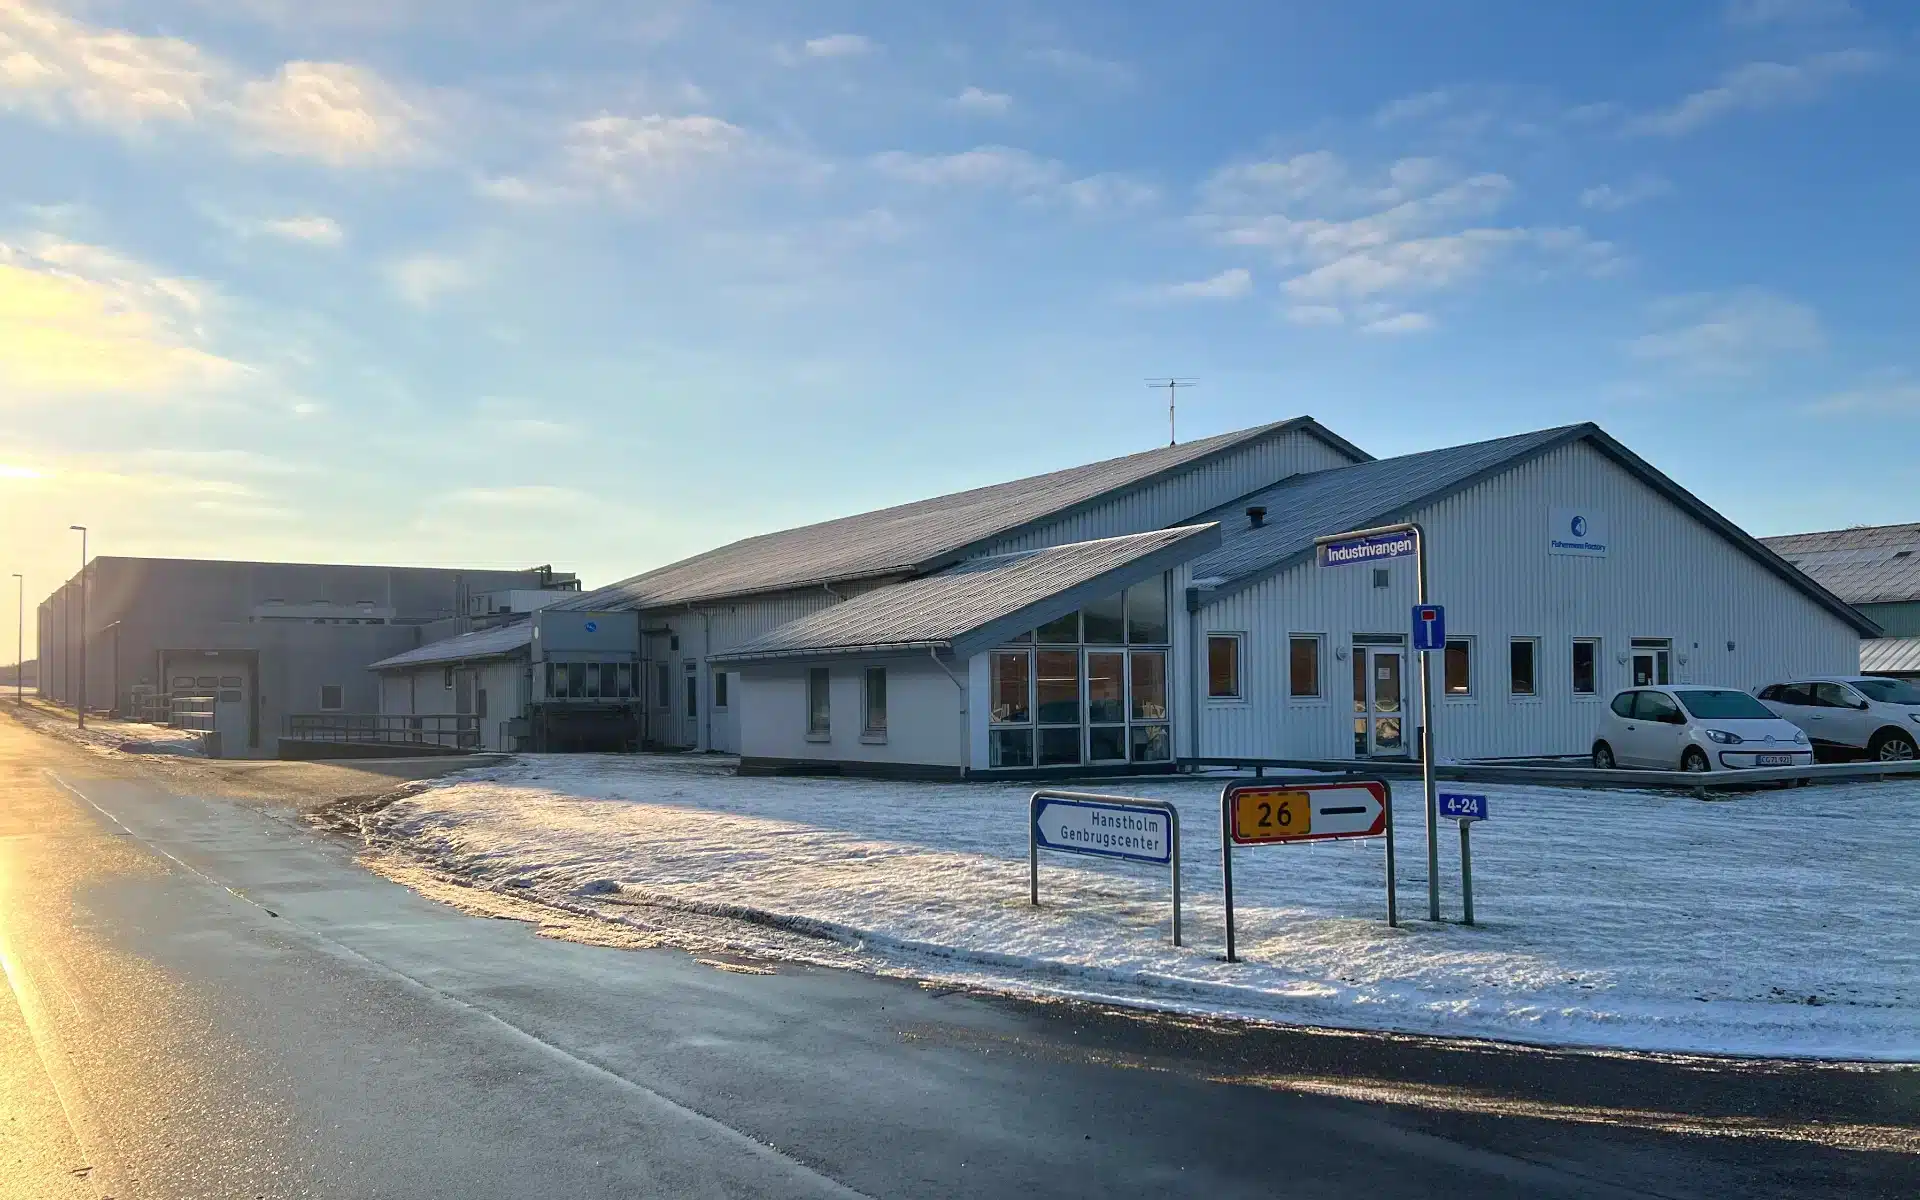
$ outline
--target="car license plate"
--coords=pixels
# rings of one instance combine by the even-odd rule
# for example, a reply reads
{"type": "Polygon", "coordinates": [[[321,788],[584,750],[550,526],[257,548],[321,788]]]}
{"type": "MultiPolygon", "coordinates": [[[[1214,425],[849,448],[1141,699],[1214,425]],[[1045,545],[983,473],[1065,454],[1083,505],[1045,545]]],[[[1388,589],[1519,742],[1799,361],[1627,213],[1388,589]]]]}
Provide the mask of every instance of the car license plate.
{"type": "Polygon", "coordinates": [[[1757,765],[1762,767],[1775,766],[1787,766],[1793,764],[1793,756],[1789,754],[1759,754],[1757,758],[1757,765]]]}

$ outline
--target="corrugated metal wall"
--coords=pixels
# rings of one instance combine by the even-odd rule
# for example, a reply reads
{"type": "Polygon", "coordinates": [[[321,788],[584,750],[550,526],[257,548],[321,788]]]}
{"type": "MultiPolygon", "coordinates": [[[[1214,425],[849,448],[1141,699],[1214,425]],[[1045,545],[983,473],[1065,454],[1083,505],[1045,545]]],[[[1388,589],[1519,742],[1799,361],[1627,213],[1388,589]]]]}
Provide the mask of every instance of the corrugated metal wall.
{"type": "Polygon", "coordinates": [[[1295,474],[1350,465],[1350,460],[1312,435],[1296,432],[1249,446],[1209,463],[1079,514],[1020,535],[997,541],[980,550],[982,556],[1124,535],[1169,527],[1295,474]]]}
{"type": "MultiPolygon", "coordinates": [[[[1855,670],[1859,645],[1855,631],[1586,444],[1574,443],[1414,515],[1429,531],[1433,600],[1446,606],[1449,635],[1473,638],[1472,696],[1437,700],[1441,758],[1587,752],[1607,696],[1631,683],[1626,655],[1632,638],[1671,638],[1676,681],[1748,688],[1784,675],[1855,670]],[[1547,554],[1549,509],[1569,507],[1606,514],[1610,547],[1605,559],[1547,554]],[[1539,639],[1538,698],[1509,696],[1507,647],[1512,636],[1539,639]],[[1572,695],[1571,656],[1575,637],[1600,637],[1598,697],[1572,695]]],[[[1356,633],[1405,634],[1415,593],[1412,559],[1392,563],[1390,588],[1373,589],[1370,567],[1323,568],[1310,562],[1202,610],[1209,630],[1246,633],[1244,703],[1204,702],[1202,753],[1343,758],[1353,753],[1351,663],[1334,657],[1356,633]],[[1287,697],[1287,637],[1294,632],[1321,634],[1323,700],[1297,701],[1287,697]]]]}

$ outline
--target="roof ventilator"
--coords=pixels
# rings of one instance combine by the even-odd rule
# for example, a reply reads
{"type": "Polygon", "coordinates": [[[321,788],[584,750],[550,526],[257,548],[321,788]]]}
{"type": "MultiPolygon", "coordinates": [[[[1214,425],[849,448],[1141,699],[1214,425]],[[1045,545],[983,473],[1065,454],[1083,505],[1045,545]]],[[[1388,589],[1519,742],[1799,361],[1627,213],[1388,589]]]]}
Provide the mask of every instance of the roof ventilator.
{"type": "Polygon", "coordinates": [[[1267,510],[1265,506],[1256,505],[1247,507],[1245,511],[1251,527],[1258,528],[1265,525],[1267,510]]]}

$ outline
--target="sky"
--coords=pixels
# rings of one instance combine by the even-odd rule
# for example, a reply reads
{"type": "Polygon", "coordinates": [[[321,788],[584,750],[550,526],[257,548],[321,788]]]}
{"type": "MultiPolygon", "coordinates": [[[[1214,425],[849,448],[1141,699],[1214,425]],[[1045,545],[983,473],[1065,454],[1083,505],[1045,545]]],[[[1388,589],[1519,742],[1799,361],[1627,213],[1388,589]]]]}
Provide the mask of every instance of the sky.
{"type": "Polygon", "coordinates": [[[681,0],[0,0],[0,574],[25,573],[28,608],[78,569],[80,523],[95,554],[514,567],[551,563],[599,585],[745,535],[1164,445],[1166,400],[1146,380],[1179,375],[1182,440],[1307,413],[1379,456],[1591,419],[1754,534],[1920,519],[1920,230],[1920,7],[1872,0],[1705,0],[1699,3],[1215,3],[715,3],[681,0]]]}

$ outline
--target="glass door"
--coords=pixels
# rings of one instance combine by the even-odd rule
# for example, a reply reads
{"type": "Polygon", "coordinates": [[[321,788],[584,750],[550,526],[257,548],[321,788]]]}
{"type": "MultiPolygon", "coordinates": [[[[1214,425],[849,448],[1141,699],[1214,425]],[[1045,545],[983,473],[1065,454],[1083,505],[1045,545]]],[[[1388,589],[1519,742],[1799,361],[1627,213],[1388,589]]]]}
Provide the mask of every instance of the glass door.
{"type": "Polygon", "coordinates": [[[1125,691],[1126,653],[1088,650],[1086,654],[1086,719],[1088,727],[1087,758],[1088,762],[1125,762],[1128,755],[1125,691]]]}
{"type": "Polygon", "coordinates": [[[1404,756],[1407,752],[1405,733],[1405,651],[1399,647],[1355,646],[1352,650],[1355,753],[1357,757],[1404,756]]]}

